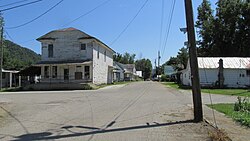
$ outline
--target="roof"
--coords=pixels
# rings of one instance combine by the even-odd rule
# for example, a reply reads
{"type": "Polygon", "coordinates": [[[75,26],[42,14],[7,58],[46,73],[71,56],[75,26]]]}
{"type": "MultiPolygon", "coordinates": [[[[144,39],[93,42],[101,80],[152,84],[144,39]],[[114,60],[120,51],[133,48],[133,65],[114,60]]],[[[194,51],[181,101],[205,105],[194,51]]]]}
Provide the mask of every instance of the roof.
{"type": "Polygon", "coordinates": [[[6,70],[2,69],[2,72],[7,73],[18,73],[20,71],[14,70],[6,70]]]}
{"type": "Polygon", "coordinates": [[[58,32],[67,32],[78,31],[82,33],[83,33],[84,36],[79,38],[77,38],[81,40],[82,38],[83,40],[86,39],[93,39],[102,44],[107,48],[111,50],[111,51],[115,53],[115,51],[107,45],[97,38],[90,35],[78,29],[71,27],[68,28],[61,29],[55,30],[54,30],[36,39],[37,40],[39,41],[44,40],[55,40],[56,38],[51,37],[51,33],[58,32]]]}
{"type": "Polygon", "coordinates": [[[41,61],[35,64],[35,66],[38,65],[44,65],[49,64],[47,65],[54,64],[79,64],[88,63],[92,60],[86,59],[88,60],[74,60],[60,61],[41,61]]]}
{"type": "Polygon", "coordinates": [[[201,68],[218,68],[219,66],[219,60],[222,59],[223,61],[223,67],[225,68],[238,69],[238,68],[245,69],[250,69],[250,57],[198,57],[198,67],[201,68]]]}

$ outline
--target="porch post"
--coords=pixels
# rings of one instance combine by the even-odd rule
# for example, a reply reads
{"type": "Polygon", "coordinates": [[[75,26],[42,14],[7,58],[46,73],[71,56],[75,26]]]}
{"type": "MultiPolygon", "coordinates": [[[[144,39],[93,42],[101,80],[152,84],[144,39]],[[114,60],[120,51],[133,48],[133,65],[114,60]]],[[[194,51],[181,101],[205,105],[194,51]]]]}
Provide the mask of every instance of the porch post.
{"type": "Polygon", "coordinates": [[[19,80],[18,78],[19,82],[19,87],[21,87],[21,76],[19,74],[19,80]]]}
{"type": "Polygon", "coordinates": [[[12,86],[12,73],[10,71],[9,77],[10,85],[10,89],[12,86]]]}

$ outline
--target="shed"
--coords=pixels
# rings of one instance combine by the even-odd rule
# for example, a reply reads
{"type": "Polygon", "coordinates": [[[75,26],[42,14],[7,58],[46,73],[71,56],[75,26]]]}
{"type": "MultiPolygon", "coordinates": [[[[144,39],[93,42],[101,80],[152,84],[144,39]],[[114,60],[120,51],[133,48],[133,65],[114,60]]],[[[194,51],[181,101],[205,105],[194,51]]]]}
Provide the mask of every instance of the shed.
{"type": "MultiPolygon", "coordinates": [[[[222,74],[221,78],[223,78],[223,85],[226,87],[232,87],[236,88],[243,87],[249,87],[250,85],[250,58],[244,57],[198,57],[198,66],[199,70],[200,82],[201,86],[214,86],[218,85],[219,81],[219,62],[220,58],[223,62],[222,69],[223,72],[221,72],[222,74]]],[[[191,86],[191,77],[190,61],[188,61],[187,67],[186,69],[181,71],[181,81],[183,85],[191,86]]]]}

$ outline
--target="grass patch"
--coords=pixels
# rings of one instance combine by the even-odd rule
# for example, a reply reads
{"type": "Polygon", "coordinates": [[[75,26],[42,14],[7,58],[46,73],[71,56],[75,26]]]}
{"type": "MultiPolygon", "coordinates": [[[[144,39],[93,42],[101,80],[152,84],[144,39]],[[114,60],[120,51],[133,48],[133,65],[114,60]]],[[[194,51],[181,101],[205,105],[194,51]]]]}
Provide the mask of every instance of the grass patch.
{"type": "Polygon", "coordinates": [[[179,89],[179,85],[177,83],[173,82],[162,82],[162,84],[166,85],[172,88],[179,89]]]}
{"type": "Polygon", "coordinates": [[[4,88],[1,90],[0,91],[1,92],[16,92],[21,90],[21,88],[19,87],[14,87],[12,88],[4,88]]]}
{"type": "Polygon", "coordinates": [[[246,89],[201,89],[202,92],[205,93],[219,94],[226,95],[241,96],[250,96],[250,91],[246,89]]]}
{"type": "MultiPolygon", "coordinates": [[[[239,96],[250,96],[250,90],[246,89],[211,89],[203,88],[202,87],[201,92],[204,93],[219,94],[224,95],[239,96]]],[[[179,87],[179,85],[177,83],[173,82],[162,82],[162,84],[163,84],[176,89],[191,90],[191,88],[185,87],[179,87]]]]}
{"type": "Polygon", "coordinates": [[[243,111],[234,111],[234,108],[235,104],[214,104],[213,106],[211,105],[207,105],[207,106],[216,110],[222,113],[223,113],[229,117],[230,117],[234,120],[238,122],[242,125],[247,126],[245,127],[250,127],[250,113],[246,111],[245,112],[243,111]]]}

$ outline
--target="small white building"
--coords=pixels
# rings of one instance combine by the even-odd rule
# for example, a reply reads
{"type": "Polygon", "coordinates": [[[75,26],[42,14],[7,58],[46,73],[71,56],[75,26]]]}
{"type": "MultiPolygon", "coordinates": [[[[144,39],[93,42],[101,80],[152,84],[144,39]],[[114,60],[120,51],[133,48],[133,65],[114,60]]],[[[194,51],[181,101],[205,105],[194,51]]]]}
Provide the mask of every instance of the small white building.
{"type": "Polygon", "coordinates": [[[142,71],[136,71],[136,75],[140,78],[144,77],[142,75],[142,71]]]}
{"type": "Polygon", "coordinates": [[[8,88],[6,87],[12,88],[10,87],[15,87],[19,86],[19,79],[18,75],[17,75],[19,71],[13,70],[6,70],[2,69],[2,88],[8,88]]]}
{"type": "Polygon", "coordinates": [[[124,73],[125,71],[122,64],[114,61],[114,65],[113,76],[113,81],[117,82],[124,81],[124,73]]]}
{"type": "Polygon", "coordinates": [[[116,52],[98,39],[83,32],[77,29],[73,28],[65,28],[67,29],[55,30],[50,32],[36,39],[41,42],[41,61],[35,65],[41,67],[41,83],[92,83],[97,84],[108,83],[112,83],[113,69],[113,54],[116,52]]]}
{"type": "Polygon", "coordinates": [[[114,68],[113,73],[114,77],[114,81],[131,81],[136,80],[136,79],[138,76],[136,72],[135,65],[136,64],[123,64],[118,62],[114,62],[114,68]]]}
{"type": "MultiPolygon", "coordinates": [[[[250,86],[250,58],[236,57],[198,57],[198,66],[199,70],[200,82],[201,86],[214,86],[218,85],[219,81],[219,60],[222,59],[223,63],[223,73],[222,71],[223,77],[223,82],[225,87],[236,87],[234,88],[241,87],[245,87],[250,86]]],[[[187,86],[191,86],[191,78],[190,61],[188,61],[187,67],[186,69],[181,71],[181,80],[182,84],[187,86]]]]}

